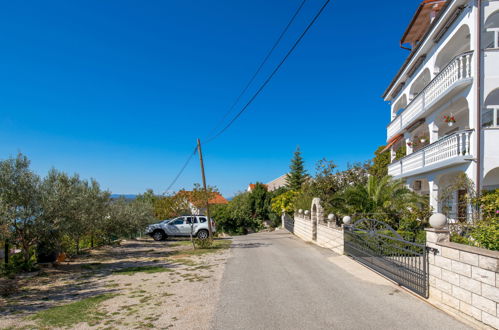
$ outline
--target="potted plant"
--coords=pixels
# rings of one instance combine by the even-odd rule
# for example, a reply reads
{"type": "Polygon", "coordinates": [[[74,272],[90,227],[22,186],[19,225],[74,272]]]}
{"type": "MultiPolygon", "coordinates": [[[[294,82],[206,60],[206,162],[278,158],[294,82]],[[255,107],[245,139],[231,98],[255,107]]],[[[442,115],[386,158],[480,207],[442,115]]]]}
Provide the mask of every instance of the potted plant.
{"type": "Polygon", "coordinates": [[[452,115],[448,115],[450,116],[443,116],[443,118],[444,122],[448,124],[449,127],[453,126],[454,123],[456,123],[456,120],[454,116],[452,115]]]}

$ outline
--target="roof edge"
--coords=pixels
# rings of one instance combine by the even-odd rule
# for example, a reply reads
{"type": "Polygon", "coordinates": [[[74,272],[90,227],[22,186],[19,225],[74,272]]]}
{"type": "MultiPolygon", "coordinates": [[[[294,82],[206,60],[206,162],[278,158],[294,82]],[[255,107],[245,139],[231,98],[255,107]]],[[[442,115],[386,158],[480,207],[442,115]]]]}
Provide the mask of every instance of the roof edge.
{"type": "MultiPolygon", "coordinates": [[[[423,42],[421,42],[415,46],[409,55],[403,63],[401,67],[389,85],[381,96],[384,100],[388,94],[402,74],[405,69],[409,63],[423,44],[423,42]]],[[[448,0],[445,4],[440,11],[432,23],[423,37],[422,40],[426,40],[431,33],[433,32],[433,28],[439,23],[441,19],[447,11],[451,4],[455,2],[455,0],[448,0]]]]}

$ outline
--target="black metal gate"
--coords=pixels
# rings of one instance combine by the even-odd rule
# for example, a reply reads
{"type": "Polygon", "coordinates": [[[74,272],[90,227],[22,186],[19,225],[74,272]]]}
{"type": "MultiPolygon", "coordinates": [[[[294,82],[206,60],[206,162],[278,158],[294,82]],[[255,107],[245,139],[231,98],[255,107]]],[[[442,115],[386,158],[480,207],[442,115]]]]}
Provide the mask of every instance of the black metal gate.
{"type": "Polygon", "coordinates": [[[353,225],[344,225],[344,247],[345,253],[355,259],[405,287],[426,298],[428,297],[429,284],[428,281],[428,259],[426,246],[405,240],[390,226],[384,222],[372,219],[362,219],[357,221],[353,225]]]}

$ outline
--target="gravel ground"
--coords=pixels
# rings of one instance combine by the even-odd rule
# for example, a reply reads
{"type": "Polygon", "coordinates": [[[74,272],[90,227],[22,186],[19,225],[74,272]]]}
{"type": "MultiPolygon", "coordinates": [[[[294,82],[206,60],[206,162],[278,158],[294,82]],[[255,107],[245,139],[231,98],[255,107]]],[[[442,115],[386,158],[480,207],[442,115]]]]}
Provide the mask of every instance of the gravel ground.
{"type": "MultiPolygon", "coordinates": [[[[88,255],[55,267],[45,268],[38,272],[24,275],[17,280],[18,292],[6,298],[0,298],[0,329],[39,328],[58,328],[53,325],[46,326],[38,320],[33,320],[33,315],[55,306],[63,306],[90,297],[94,297],[103,294],[113,294],[112,298],[106,300],[99,304],[95,318],[65,327],[81,329],[139,329],[143,328],[174,329],[209,329],[212,323],[214,311],[218,298],[220,284],[229,252],[227,248],[193,252],[189,241],[154,242],[148,239],[125,241],[118,247],[108,247],[90,251],[88,255]],[[119,273],[132,269],[129,267],[153,267],[153,272],[137,271],[139,272],[119,273]]],[[[224,241],[226,248],[230,243],[229,239],[224,241]]]]}

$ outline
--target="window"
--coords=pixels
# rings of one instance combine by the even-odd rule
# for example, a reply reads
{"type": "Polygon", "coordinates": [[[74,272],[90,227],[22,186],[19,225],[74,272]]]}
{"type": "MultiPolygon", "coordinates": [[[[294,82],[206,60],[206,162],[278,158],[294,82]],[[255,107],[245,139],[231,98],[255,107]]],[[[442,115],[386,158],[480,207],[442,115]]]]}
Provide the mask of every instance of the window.
{"type": "Polygon", "coordinates": [[[199,217],[200,224],[201,223],[205,223],[206,222],[206,218],[204,217],[199,217]]]}
{"type": "Polygon", "coordinates": [[[488,106],[483,110],[482,119],[482,127],[498,127],[499,125],[499,105],[490,105],[492,106],[488,106]]]}
{"type": "Polygon", "coordinates": [[[198,223],[197,218],[195,217],[188,217],[186,220],[186,224],[190,224],[189,225],[193,223],[196,224],[194,223],[198,223]]]}
{"type": "Polygon", "coordinates": [[[174,225],[179,225],[184,224],[184,219],[182,218],[178,218],[174,220],[169,224],[174,225]]]}

